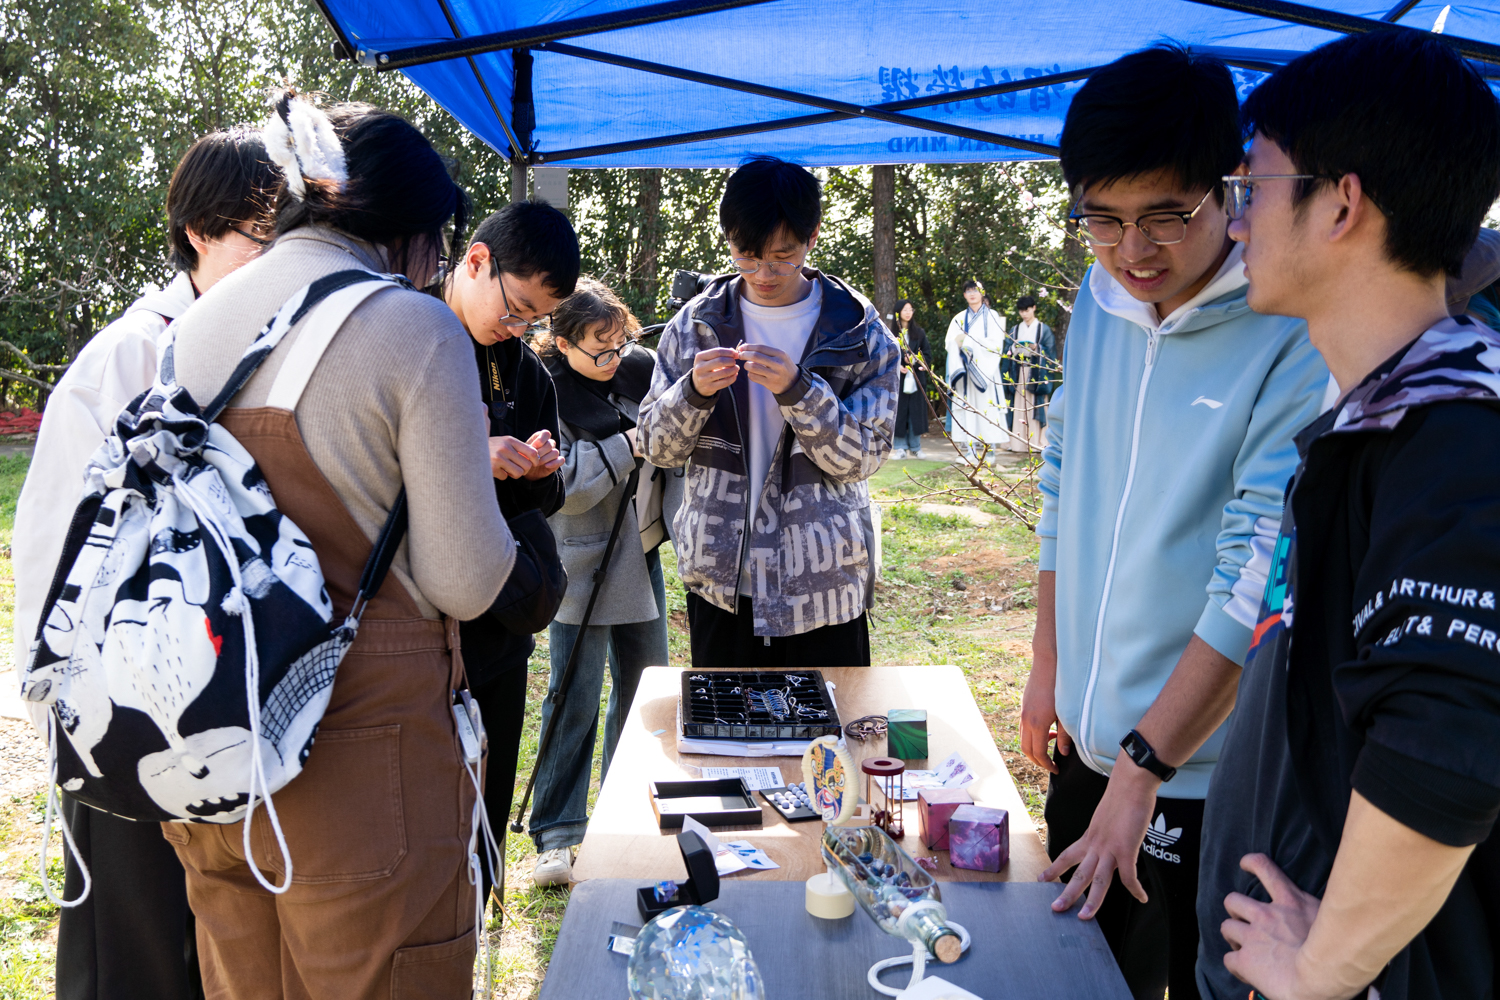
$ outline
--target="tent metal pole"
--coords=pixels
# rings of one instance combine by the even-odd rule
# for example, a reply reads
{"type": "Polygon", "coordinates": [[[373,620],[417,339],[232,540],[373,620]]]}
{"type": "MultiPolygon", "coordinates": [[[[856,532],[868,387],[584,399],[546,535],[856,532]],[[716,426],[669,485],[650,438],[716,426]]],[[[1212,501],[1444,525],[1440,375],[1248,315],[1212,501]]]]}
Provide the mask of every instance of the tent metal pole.
{"type": "Polygon", "coordinates": [[[354,60],[356,49],[332,13],[325,0],[314,0],[325,21],[332,30],[336,38],[336,42],[333,48],[333,59],[338,60],[354,60]]]}
{"type": "MultiPolygon", "coordinates": [[[[525,151],[502,114],[474,58],[466,57],[467,62],[509,142],[512,150],[511,159],[521,158],[525,155],[525,151]]],[[[448,0],[437,0],[456,40],[462,37],[461,29],[451,11],[448,0]]]]}
{"type": "Polygon", "coordinates": [[[366,68],[387,71],[508,49],[535,48],[548,41],[628,28],[767,3],[776,0],[668,0],[662,2],[609,13],[568,19],[522,28],[396,50],[385,51],[360,47],[355,56],[366,68]]]}
{"type": "MultiPolygon", "coordinates": [[[[800,116],[763,122],[599,145],[532,154],[530,160],[534,165],[592,157],[613,155],[647,149],[734,137],[765,132],[818,125],[849,119],[854,116],[840,113],[828,113],[819,115],[800,116]]],[[[981,140],[996,145],[1005,145],[1040,153],[1044,156],[1055,158],[1060,154],[1058,148],[1013,137],[999,136],[994,139],[981,140]]]]}
{"type": "MultiPolygon", "coordinates": [[[[542,153],[535,152],[528,158],[532,164],[549,164],[567,160],[612,155],[641,150],[823,124],[847,119],[853,116],[837,113],[830,113],[822,115],[802,116],[746,125],[663,136],[542,153]]],[[[1061,155],[1058,147],[1014,137],[995,135],[978,141],[1021,149],[1054,159],[1061,155]]]]}
{"type": "MultiPolygon", "coordinates": [[[[1347,34],[1355,34],[1378,30],[1415,30],[1381,20],[1345,14],[1281,0],[1187,0],[1189,2],[1347,34]]],[[[1500,45],[1444,34],[1431,36],[1469,58],[1483,62],[1500,64],[1500,45]]]]}
{"type": "MultiPolygon", "coordinates": [[[[555,42],[539,46],[542,50],[702,84],[840,112],[848,117],[872,119],[908,127],[1008,146],[1046,155],[1057,155],[1057,147],[1037,142],[885,110],[878,107],[867,107],[694,71],[672,67],[555,42]]],[[[972,98],[964,91],[954,91],[944,103],[956,103],[972,98]]]]}
{"type": "Polygon", "coordinates": [[[1379,19],[1388,23],[1396,23],[1418,4],[1421,0],[1401,0],[1379,19]]]}
{"type": "MultiPolygon", "coordinates": [[[[772,131],[818,125],[849,119],[855,116],[843,112],[792,117],[762,122],[570,149],[546,153],[532,153],[532,163],[544,163],[611,155],[667,146],[735,137],[772,131]]],[[[963,99],[982,98],[1083,79],[1095,72],[1099,67],[1083,69],[963,91],[963,99]]],[[[954,102],[950,94],[935,97],[910,99],[876,105],[883,110],[903,110],[954,102]]]]}
{"type": "MultiPolygon", "coordinates": [[[[1304,54],[1302,51],[1246,48],[1205,45],[1194,45],[1190,47],[1193,52],[1214,56],[1231,66],[1267,73],[1274,72],[1290,61],[1304,54]]],[[[1500,66],[1488,63],[1470,61],[1473,68],[1487,79],[1500,78],[1500,66]]]]}
{"type": "Polygon", "coordinates": [[[599,156],[605,156],[667,146],[714,140],[828,123],[848,119],[846,115],[835,113],[804,116],[662,136],[541,153],[533,153],[530,158],[533,163],[542,164],[599,156]]]}

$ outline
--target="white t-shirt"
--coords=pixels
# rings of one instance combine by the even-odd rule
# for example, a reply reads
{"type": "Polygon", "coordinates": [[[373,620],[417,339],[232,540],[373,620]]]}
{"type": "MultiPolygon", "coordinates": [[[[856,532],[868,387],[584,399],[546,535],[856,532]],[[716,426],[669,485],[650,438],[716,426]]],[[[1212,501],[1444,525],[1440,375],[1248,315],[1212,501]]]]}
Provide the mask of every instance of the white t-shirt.
{"type": "Polygon", "coordinates": [[[1017,328],[1016,339],[1020,342],[1036,343],[1038,339],[1038,333],[1040,325],[1040,320],[1035,320],[1029,323],[1021,322],[1017,328]]]}
{"type": "MultiPolygon", "coordinates": [[[[820,281],[813,281],[810,293],[801,301],[787,306],[769,307],[755,304],[742,294],[739,300],[743,316],[745,344],[771,346],[786,352],[794,362],[800,361],[821,310],[822,294],[820,281]]],[[[757,510],[775,449],[785,425],[785,419],[772,392],[760,384],[747,380],[749,391],[749,427],[747,465],[749,472],[749,504],[752,511],[757,510]]],[[[748,597],[754,593],[748,583],[748,559],[741,571],[740,591],[748,597]]]]}

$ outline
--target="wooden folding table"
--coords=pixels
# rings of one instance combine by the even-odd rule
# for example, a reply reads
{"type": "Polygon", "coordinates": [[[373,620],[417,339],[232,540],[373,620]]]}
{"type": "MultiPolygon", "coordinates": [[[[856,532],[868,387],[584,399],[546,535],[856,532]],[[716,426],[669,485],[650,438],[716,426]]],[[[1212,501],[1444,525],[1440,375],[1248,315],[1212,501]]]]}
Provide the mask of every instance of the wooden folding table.
{"type": "MultiPolygon", "coordinates": [[[[573,867],[574,881],[604,878],[658,880],[685,876],[674,834],[660,830],[649,799],[649,782],[697,777],[699,767],[778,766],[786,782],[801,781],[800,757],[742,758],[678,753],[678,704],[682,668],[653,667],[645,671],[573,867]]],[[[952,752],[960,753],[977,777],[968,789],[977,804],[1007,809],[1010,827],[1010,863],[997,874],[952,868],[946,851],[929,851],[920,842],[916,802],[905,803],[906,834],[901,844],[910,854],[938,859],[938,881],[1032,881],[1049,863],[1041,842],[960,669],[953,666],[900,666],[860,668],[824,668],[824,678],[834,682],[839,716],[844,721],[897,708],[926,709],[930,760],[909,762],[912,767],[935,767],[952,752]]],[[[762,801],[763,826],[715,829],[722,840],[745,839],[765,851],[780,869],[731,874],[727,880],[805,880],[824,869],[818,845],[825,825],[820,821],[789,823],[762,801]]],[[[864,744],[848,741],[855,761],[885,754],[884,738],[864,744]]]]}

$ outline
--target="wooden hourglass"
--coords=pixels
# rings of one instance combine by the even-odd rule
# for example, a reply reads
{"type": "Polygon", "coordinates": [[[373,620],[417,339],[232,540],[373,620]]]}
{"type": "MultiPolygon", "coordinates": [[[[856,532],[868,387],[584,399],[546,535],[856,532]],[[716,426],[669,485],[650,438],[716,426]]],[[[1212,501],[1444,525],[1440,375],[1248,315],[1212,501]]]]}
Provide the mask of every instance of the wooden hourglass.
{"type": "Polygon", "coordinates": [[[887,757],[877,757],[864,760],[860,766],[865,775],[865,798],[871,812],[872,825],[878,826],[894,839],[904,838],[903,808],[905,763],[899,759],[887,757]]]}

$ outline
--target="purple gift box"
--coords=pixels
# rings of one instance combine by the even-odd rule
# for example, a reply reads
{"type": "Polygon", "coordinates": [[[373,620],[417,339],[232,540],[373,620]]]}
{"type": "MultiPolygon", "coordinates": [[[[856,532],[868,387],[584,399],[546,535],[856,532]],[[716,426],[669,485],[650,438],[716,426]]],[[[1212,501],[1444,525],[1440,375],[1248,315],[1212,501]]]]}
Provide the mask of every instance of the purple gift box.
{"type": "Polygon", "coordinates": [[[949,836],[948,823],[955,810],[964,805],[972,804],[972,798],[966,790],[954,788],[929,788],[918,791],[918,807],[921,840],[927,848],[935,850],[949,850],[949,836]]]}
{"type": "Polygon", "coordinates": [[[975,805],[961,805],[953,812],[948,824],[950,859],[953,867],[998,873],[1009,861],[1008,811],[975,805]]]}

